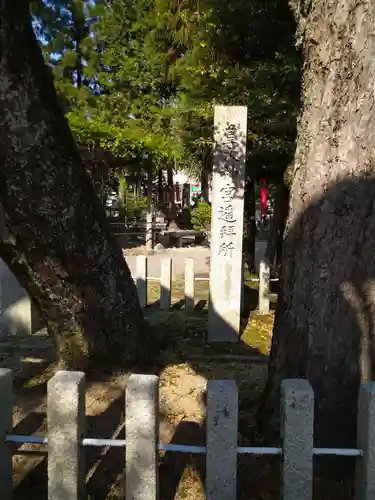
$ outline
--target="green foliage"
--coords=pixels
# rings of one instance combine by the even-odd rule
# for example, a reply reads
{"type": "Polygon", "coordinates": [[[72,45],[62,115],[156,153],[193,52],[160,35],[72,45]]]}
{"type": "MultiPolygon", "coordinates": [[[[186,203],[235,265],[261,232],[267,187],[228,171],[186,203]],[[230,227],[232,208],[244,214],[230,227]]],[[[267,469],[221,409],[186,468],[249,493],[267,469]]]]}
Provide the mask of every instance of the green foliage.
{"type": "Polygon", "coordinates": [[[127,191],[123,200],[123,205],[124,215],[130,218],[138,218],[146,211],[148,206],[148,202],[147,197],[141,196],[137,196],[127,191]]]}
{"type": "Polygon", "coordinates": [[[66,112],[88,106],[93,97],[92,92],[96,82],[95,76],[98,68],[98,47],[97,40],[94,34],[94,25],[99,16],[103,11],[105,0],[97,0],[93,2],[89,0],[31,0],[30,9],[34,17],[34,27],[42,46],[45,61],[51,67],[55,80],[55,86],[61,101],[63,108],[66,112]]]}
{"type": "Polygon", "coordinates": [[[118,179],[118,193],[117,191],[119,208],[121,213],[121,216],[125,216],[131,218],[139,218],[147,210],[148,206],[148,201],[147,197],[140,195],[134,194],[133,190],[129,188],[127,181],[125,176],[121,172],[114,176],[118,179]]]}
{"type": "Polygon", "coordinates": [[[124,209],[126,204],[127,192],[127,187],[128,189],[127,183],[125,177],[121,176],[120,176],[119,180],[118,189],[118,198],[121,209],[124,209]]]}
{"type": "Polygon", "coordinates": [[[211,224],[211,205],[205,202],[200,202],[198,201],[194,208],[191,211],[191,222],[195,230],[196,229],[208,229],[211,224]]]}
{"type": "Polygon", "coordinates": [[[297,114],[299,109],[300,59],[294,48],[294,22],[286,1],[270,0],[172,0],[95,0],[34,0],[31,5],[37,31],[46,61],[52,68],[57,89],[76,139],[84,147],[98,147],[111,153],[127,169],[140,175],[166,167],[190,170],[197,178],[203,170],[209,172],[212,166],[213,104],[242,104],[248,106],[248,163],[252,177],[280,177],[293,156],[297,114]]]}
{"type": "Polygon", "coordinates": [[[185,145],[200,166],[211,165],[213,104],[242,104],[248,106],[248,134],[247,147],[249,174],[254,178],[265,177],[280,177],[293,156],[296,130],[296,119],[299,109],[300,58],[294,47],[294,20],[286,2],[275,0],[234,0],[219,2],[204,0],[201,6],[203,14],[191,29],[188,51],[175,67],[180,76],[181,100],[186,128],[184,136],[185,145]]]}

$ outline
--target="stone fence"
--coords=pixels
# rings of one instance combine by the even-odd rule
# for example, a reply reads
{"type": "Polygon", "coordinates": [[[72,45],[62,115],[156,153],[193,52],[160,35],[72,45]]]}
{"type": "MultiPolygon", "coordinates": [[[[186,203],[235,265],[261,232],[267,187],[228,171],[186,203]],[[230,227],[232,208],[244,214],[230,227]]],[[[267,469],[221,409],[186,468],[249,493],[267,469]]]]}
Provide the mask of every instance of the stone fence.
{"type": "MultiPolygon", "coordinates": [[[[132,278],[135,279],[139,299],[142,307],[146,307],[147,303],[147,283],[151,281],[160,283],[160,308],[166,310],[171,308],[172,274],[173,259],[169,258],[164,258],[161,263],[161,270],[160,277],[152,277],[148,276],[147,267],[147,257],[138,255],[137,259],[136,276],[132,278]]],[[[251,278],[245,282],[259,282],[258,297],[258,309],[260,313],[265,314],[269,313],[270,307],[270,282],[279,280],[270,278],[270,268],[266,261],[261,261],[260,264],[259,278],[251,278]]],[[[195,307],[195,283],[198,281],[209,281],[210,277],[197,277],[195,274],[195,262],[193,257],[185,260],[185,272],[184,276],[185,284],[185,297],[184,302],[186,311],[193,311],[195,307]]]]}
{"type": "Polygon", "coordinates": [[[125,440],[85,438],[85,391],[86,385],[84,373],[59,371],[49,380],[47,390],[47,413],[48,437],[38,436],[25,436],[12,434],[13,397],[13,375],[11,370],[0,368],[0,484],[2,500],[10,500],[12,496],[12,443],[32,443],[47,447],[48,457],[48,499],[53,500],[81,500],[85,499],[85,447],[90,446],[103,447],[112,446],[123,447],[127,500],[158,500],[158,451],[205,454],[206,465],[205,486],[207,500],[235,500],[237,492],[237,454],[272,455],[281,455],[282,500],[312,499],[313,489],[313,455],[350,456],[356,458],[356,500],[375,500],[375,382],[364,382],[359,389],[357,449],[314,448],[313,442],[314,400],[313,390],[306,380],[295,379],[283,380],[281,394],[281,447],[238,447],[238,394],[236,383],[231,380],[218,380],[208,381],[207,391],[206,436],[205,446],[191,446],[163,443],[159,443],[158,377],[153,375],[130,375],[126,386],[125,411],[125,440]]]}
{"type": "MultiPolygon", "coordinates": [[[[0,259],[0,338],[12,335],[25,335],[34,333],[42,327],[36,311],[25,290],[21,287],[16,279],[4,263],[0,259]]],[[[147,270],[147,256],[137,256],[136,271],[134,278],[139,298],[142,308],[146,307],[148,303],[147,291],[149,282],[160,282],[160,294],[159,307],[163,310],[169,310],[172,305],[172,272],[173,260],[169,258],[164,258],[161,263],[161,272],[159,277],[149,276],[147,270]]],[[[195,283],[199,281],[209,281],[209,277],[197,277],[195,271],[195,260],[190,258],[185,261],[184,290],[184,309],[188,312],[193,312],[196,306],[195,293],[195,283]]],[[[259,278],[253,278],[248,281],[259,282],[258,301],[258,309],[261,314],[267,314],[270,309],[270,281],[279,281],[270,279],[269,267],[265,261],[260,261],[260,267],[259,278]]]]}

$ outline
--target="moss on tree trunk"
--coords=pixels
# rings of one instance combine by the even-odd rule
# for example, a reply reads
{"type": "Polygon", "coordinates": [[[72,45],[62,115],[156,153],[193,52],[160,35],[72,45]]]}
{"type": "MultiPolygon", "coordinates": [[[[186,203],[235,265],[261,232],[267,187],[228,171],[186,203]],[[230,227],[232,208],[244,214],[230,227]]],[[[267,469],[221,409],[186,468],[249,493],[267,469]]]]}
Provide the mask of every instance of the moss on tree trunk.
{"type": "Polygon", "coordinates": [[[46,67],[32,29],[27,3],[22,0],[0,0],[0,199],[4,212],[7,234],[0,246],[1,255],[35,301],[55,341],[63,365],[75,368],[88,367],[99,360],[132,365],[142,361],[146,364],[154,351],[153,340],[142,315],[133,281],[121,251],[112,234],[102,206],[83,166],[66,120],[59,107],[50,72],[46,67]]]}

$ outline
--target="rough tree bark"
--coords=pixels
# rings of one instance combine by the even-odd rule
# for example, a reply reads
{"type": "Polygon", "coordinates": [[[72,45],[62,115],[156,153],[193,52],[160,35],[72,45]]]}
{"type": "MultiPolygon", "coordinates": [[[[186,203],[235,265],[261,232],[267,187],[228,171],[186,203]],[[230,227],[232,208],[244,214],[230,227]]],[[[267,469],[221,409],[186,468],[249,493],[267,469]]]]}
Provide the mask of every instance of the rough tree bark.
{"type": "Polygon", "coordinates": [[[45,65],[32,29],[27,3],[23,0],[0,0],[0,197],[8,236],[0,244],[1,255],[36,302],[59,351],[62,364],[67,367],[84,368],[100,360],[116,361],[120,358],[123,363],[136,364],[141,360],[147,362],[155,348],[141,311],[130,272],[110,230],[102,207],[82,163],[67,123],[59,107],[51,76],[45,65]]]}
{"type": "Polygon", "coordinates": [[[297,35],[305,56],[303,84],[303,106],[299,126],[289,213],[284,241],[282,261],[282,280],[272,344],[268,383],[264,395],[261,414],[263,422],[270,423],[277,412],[280,381],[284,378],[297,377],[307,378],[315,389],[316,407],[316,446],[354,446],[359,378],[374,378],[375,280],[375,166],[374,162],[375,122],[374,90],[375,86],[375,3],[371,0],[332,0],[296,1],[292,3],[298,26],[297,35]]]}

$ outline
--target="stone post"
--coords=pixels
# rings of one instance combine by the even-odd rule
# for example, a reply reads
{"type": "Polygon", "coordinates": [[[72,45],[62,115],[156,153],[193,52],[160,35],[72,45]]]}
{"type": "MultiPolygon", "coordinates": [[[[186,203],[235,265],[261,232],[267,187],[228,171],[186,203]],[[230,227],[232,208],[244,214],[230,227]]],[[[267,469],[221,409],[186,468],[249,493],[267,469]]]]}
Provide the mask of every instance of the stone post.
{"type": "Polygon", "coordinates": [[[158,496],[158,377],[153,375],[131,375],[128,381],[126,389],[125,424],[126,446],[126,500],[157,500],[158,496]]]}
{"type": "Polygon", "coordinates": [[[81,440],[84,436],[85,430],[85,374],[81,372],[58,371],[49,381],[47,385],[48,403],[47,412],[48,434],[48,500],[80,500],[85,498],[85,468],[84,455],[81,444],[81,440]]]}
{"type": "Polygon", "coordinates": [[[0,437],[0,478],[1,500],[12,500],[12,450],[10,445],[6,443],[5,436],[12,433],[13,419],[13,374],[11,369],[0,369],[0,437]]]}
{"type": "Polygon", "coordinates": [[[171,299],[172,277],[172,258],[166,258],[161,261],[160,291],[160,308],[163,310],[169,310],[171,307],[171,299]]]}
{"type": "Polygon", "coordinates": [[[153,230],[152,226],[153,222],[153,216],[152,212],[148,212],[146,215],[146,223],[145,242],[146,250],[150,252],[153,248],[153,230]]]}
{"type": "Polygon", "coordinates": [[[195,306],[195,260],[192,258],[187,258],[185,264],[185,307],[186,311],[193,311],[195,306]]]}
{"type": "Polygon", "coordinates": [[[246,144],[247,122],[247,108],[240,106],[216,106],[214,121],[215,130],[214,143],[215,141],[212,186],[211,256],[209,320],[208,340],[212,342],[238,342],[240,333],[243,258],[242,253],[244,197],[246,144]]]}
{"type": "Polygon", "coordinates": [[[269,263],[265,260],[261,260],[259,270],[259,312],[262,314],[268,314],[270,309],[270,302],[269,298],[270,290],[270,268],[269,263]]]}
{"type": "Polygon", "coordinates": [[[236,500],[237,480],[237,458],[238,408],[238,392],[235,382],[231,380],[223,381],[208,381],[207,394],[206,444],[206,496],[207,500],[236,500]]]}
{"type": "Polygon", "coordinates": [[[299,499],[308,500],[312,500],[313,484],[313,436],[314,414],[314,395],[311,387],[307,380],[292,379],[282,381],[281,388],[281,420],[280,429],[283,446],[282,473],[283,500],[294,500],[299,499]]]}
{"type": "Polygon", "coordinates": [[[136,257],[136,284],[137,292],[141,308],[145,308],[147,305],[147,257],[141,255],[136,257]]]}
{"type": "Polygon", "coordinates": [[[363,451],[363,456],[357,458],[356,467],[355,494],[355,500],[375,500],[375,382],[366,381],[361,383],[359,394],[357,422],[357,447],[363,451]]]}

